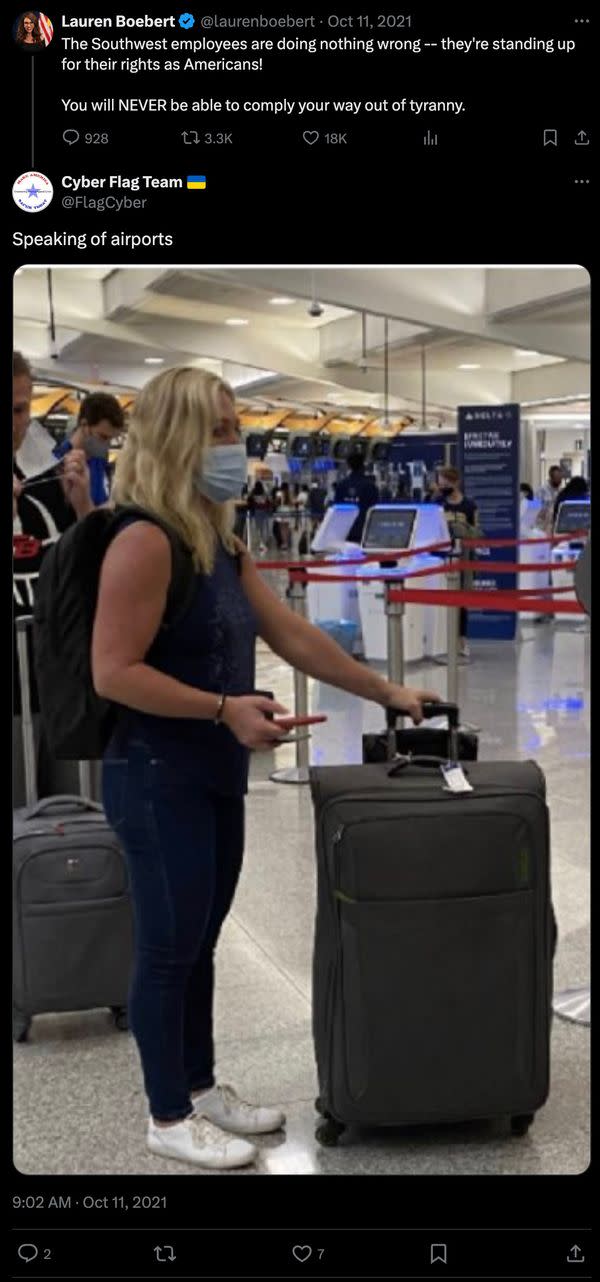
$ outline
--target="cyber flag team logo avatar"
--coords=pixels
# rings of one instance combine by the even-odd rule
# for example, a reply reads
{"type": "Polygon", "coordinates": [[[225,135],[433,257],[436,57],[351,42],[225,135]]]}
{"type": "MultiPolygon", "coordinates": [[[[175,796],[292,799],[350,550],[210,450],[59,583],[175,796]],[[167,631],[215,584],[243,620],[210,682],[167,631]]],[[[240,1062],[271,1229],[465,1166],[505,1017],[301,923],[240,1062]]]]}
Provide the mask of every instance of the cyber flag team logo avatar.
{"type": "Polygon", "coordinates": [[[13,186],[13,198],[18,207],[29,214],[39,212],[48,207],[53,197],[53,187],[48,177],[39,172],[29,171],[18,177],[13,186]]]}

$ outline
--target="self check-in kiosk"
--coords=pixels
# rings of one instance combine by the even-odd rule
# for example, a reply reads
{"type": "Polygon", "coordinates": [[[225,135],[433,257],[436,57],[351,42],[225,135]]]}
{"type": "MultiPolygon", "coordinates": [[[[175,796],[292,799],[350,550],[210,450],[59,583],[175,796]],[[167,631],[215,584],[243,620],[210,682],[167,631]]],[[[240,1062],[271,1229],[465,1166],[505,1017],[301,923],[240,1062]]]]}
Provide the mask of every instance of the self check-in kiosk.
{"type": "MultiPolygon", "coordinates": [[[[564,536],[564,540],[554,544],[551,556],[553,565],[552,576],[552,586],[557,587],[574,587],[574,569],[562,569],[563,563],[577,560],[586,544],[591,525],[591,501],[587,499],[566,500],[559,505],[554,528],[555,535],[564,536]]],[[[571,599],[571,594],[564,594],[567,599],[571,599]]],[[[575,594],[573,589],[573,599],[575,599],[575,594]]]]}
{"type": "MultiPolygon", "coordinates": [[[[529,500],[525,498],[520,501],[519,538],[528,542],[518,544],[518,561],[534,565],[538,563],[547,565],[550,560],[552,545],[548,542],[539,542],[543,534],[538,523],[543,506],[540,499],[529,500]]],[[[518,585],[521,589],[536,591],[550,587],[550,573],[548,569],[538,571],[534,570],[523,571],[519,576],[518,585]]],[[[523,622],[537,617],[535,611],[529,612],[521,611],[519,617],[523,622]]],[[[485,560],[481,566],[485,567],[485,560]]]]}
{"type": "MultiPolygon", "coordinates": [[[[352,503],[339,503],[333,505],[327,510],[311,544],[311,553],[325,556],[334,563],[329,568],[317,569],[311,572],[317,576],[336,573],[336,567],[343,574],[352,575],[352,567],[343,568],[345,560],[361,558],[362,554],[359,545],[347,543],[347,537],[359,513],[359,505],[352,503]]],[[[360,624],[357,584],[351,580],[338,583],[326,582],[310,582],[307,586],[307,610],[310,621],[314,623],[321,620],[349,620],[357,626],[357,648],[360,648],[360,624]]]]}
{"type": "MultiPolygon", "coordinates": [[[[441,507],[436,504],[407,503],[378,505],[370,510],[363,531],[362,550],[365,555],[381,555],[381,561],[368,563],[360,569],[361,579],[358,585],[358,598],[365,658],[382,661],[387,661],[387,627],[385,611],[385,588],[380,575],[401,581],[411,572],[427,568],[440,570],[444,560],[438,555],[419,552],[419,548],[448,541],[448,527],[441,507]],[[394,560],[394,552],[414,551],[412,556],[394,560]]],[[[445,653],[447,648],[446,610],[442,607],[407,604],[404,614],[404,657],[407,662],[445,653]]],[[[411,583],[415,587],[443,590],[446,585],[446,575],[432,573],[411,583]]]]}

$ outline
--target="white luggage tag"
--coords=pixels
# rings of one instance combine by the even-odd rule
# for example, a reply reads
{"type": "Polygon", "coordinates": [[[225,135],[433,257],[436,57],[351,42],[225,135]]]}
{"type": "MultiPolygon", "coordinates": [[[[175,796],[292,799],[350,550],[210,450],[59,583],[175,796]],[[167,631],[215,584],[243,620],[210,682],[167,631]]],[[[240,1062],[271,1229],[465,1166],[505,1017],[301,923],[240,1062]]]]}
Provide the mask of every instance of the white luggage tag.
{"type": "Polygon", "coordinates": [[[473,788],[467,779],[460,763],[454,762],[448,762],[440,767],[442,775],[444,779],[444,790],[457,794],[472,792],[473,788]]]}

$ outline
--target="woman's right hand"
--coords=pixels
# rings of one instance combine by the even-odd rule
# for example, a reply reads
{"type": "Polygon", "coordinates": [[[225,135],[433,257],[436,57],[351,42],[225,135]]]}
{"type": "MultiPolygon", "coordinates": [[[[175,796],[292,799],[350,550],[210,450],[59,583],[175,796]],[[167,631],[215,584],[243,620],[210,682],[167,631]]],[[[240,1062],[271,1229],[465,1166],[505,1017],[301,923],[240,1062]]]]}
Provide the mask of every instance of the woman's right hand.
{"type": "Polygon", "coordinates": [[[255,751],[268,751],[277,745],[277,741],[287,737],[289,732],[266,718],[266,713],[287,715],[288,710],[275,701],[259,695],[228,696],[225,701],[222,720],[242,745],[255,751]]]}

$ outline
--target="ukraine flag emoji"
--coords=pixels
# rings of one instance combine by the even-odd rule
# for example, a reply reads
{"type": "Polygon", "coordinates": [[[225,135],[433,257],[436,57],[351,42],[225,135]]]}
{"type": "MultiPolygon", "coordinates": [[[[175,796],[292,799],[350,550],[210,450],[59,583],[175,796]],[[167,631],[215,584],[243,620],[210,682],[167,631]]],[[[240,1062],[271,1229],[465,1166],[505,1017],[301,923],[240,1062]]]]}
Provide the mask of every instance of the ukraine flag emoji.
{"type": "Polygon", "coordinates": [[[187,190],[197,190],[206,188],[206,176],[187,176],[187,190]]]}

